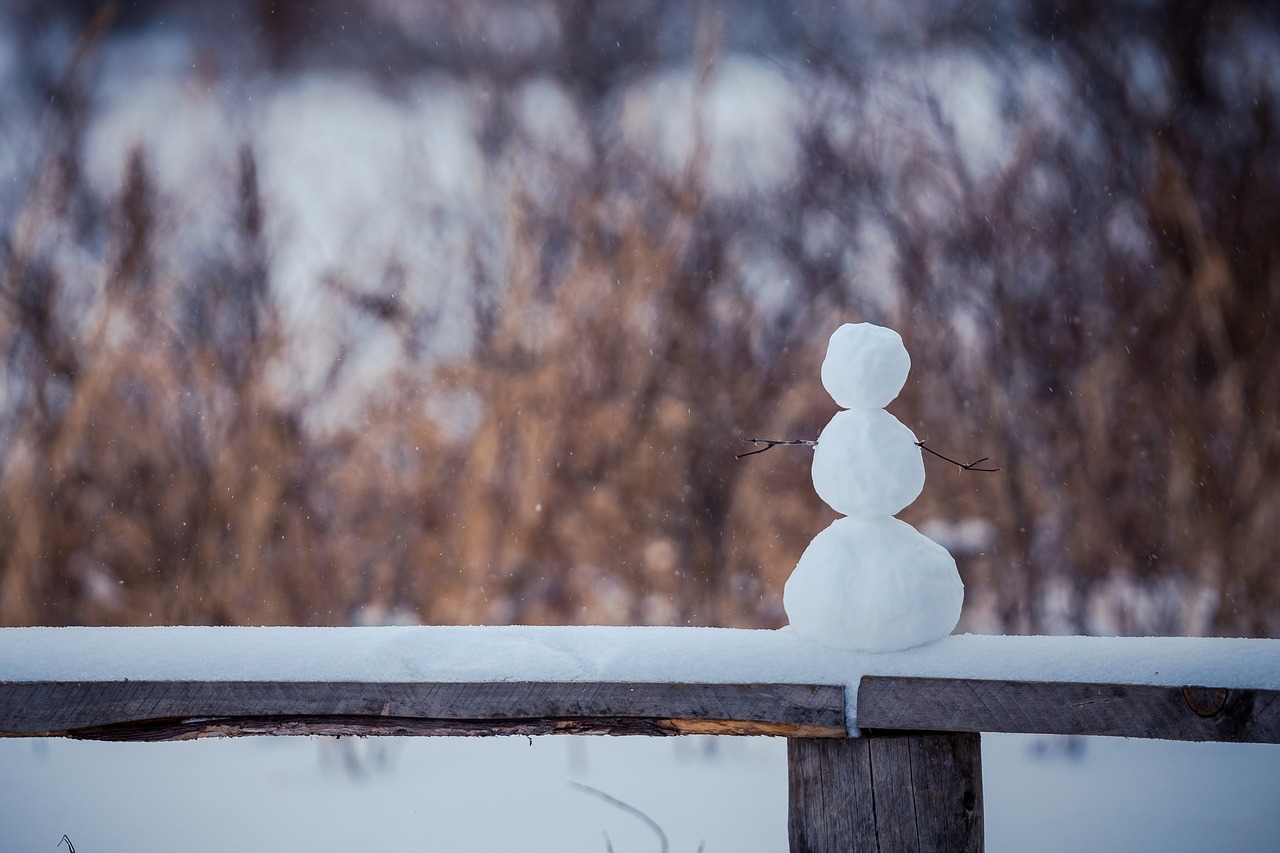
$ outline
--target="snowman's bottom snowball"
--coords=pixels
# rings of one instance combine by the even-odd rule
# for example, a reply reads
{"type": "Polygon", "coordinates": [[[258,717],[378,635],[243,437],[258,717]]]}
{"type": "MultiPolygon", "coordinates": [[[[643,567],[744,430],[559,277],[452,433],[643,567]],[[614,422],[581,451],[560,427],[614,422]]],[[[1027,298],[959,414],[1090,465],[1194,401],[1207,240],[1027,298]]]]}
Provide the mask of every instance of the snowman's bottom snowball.
{"type": "Polygon", "coordinates": [[[794,630],[805,638],[835,648],[875,652],[896,651],[935,641],[951,633],[958,621],[963,599],[963,586],[953,558],[947,550],[895,517],[868,518],[841,518],[819,533],[805,550],[784,588],[784,607],[794,630]]]}

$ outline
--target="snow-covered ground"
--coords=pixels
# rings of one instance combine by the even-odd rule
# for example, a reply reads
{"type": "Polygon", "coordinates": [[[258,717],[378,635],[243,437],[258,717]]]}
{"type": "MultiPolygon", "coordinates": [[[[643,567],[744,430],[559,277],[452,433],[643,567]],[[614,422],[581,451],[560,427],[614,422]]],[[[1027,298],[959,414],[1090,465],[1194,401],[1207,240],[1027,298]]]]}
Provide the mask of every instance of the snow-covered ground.
{"type": "MultiPolygon", "coordinates": [[[[65,832],[81,853],[272,851],[541,851],[597,853],[659,850],[658,836],[638,818],[570,782],[589,786],[642,811],[663,828],[675,853],[786,850],[785,740],[764,738],[669,738],[542,737],[526,738],[317,739],[307,738],[216,739],[166,744],[119,744],[38,739],[0,741],[0,851],[53,851],[65,832]]],[[[1280,838],[1280,746],[988,735],[983,739],[988,851],[1274,851],[1280,838]]]]}

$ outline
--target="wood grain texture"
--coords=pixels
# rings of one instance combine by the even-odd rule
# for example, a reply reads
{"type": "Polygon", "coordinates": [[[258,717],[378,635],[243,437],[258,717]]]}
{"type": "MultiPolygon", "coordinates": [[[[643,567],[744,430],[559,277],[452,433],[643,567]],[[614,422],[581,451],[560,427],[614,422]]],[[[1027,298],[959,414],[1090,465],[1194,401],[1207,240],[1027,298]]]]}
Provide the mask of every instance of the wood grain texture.
{"type": "Polygon", "coordinates": [[[979,735],[967,733],[896,733],[841,740],[795,739],[789,740],[789,834],[792,853],[826,853],[830,851],[962,851],[972,853],[983,850],[984,832],[979,735]]]}
{"type": "Polygon", "coordinates": [[[915,802],[918,794],[913,788],[911,757],[913,752],[910,737],[876,736],[867,738],[872,774],[875,811],[874,815],[878,850],[920,850],[917,837],[915,802]]]}
{"type": "Polygon", "coordinates": [[[833,740],[796,738],[788,741],[789,806],[788,811],[788,830],[791,853],[822,853],[826,851],[874,851],[878,847],[865,845],[875,837],[875,814],[870,751],[865,738],[833,740]]]}
{"type": "Polygon", "coordinates": [[[432,735],[582,733],[647,734],[718,733],[826,737],[846,737],[844,687],[830,685],[571,682],[390,682],[113,681],[107,682],[0,682],[0,736],[58,736],[119,740],[163,740],[215,735],[289,734],[432,735]]]}
{"type": "Polygon", "coordinates": [[[910,745],[911,786],[919,849],[976,853],[984,849],[984,805],[982,781],[980,736],[976,733],[911,734],[906,739],[910,745]]]}
{"type": "Polygon", "coordinates": [[[1180,687],[1062,682],[1031,682],[867,676],[860,681],[856,717],[860,728],[872,729],[1036,733],[1117,736],[1192,741],[1280,743],[1280,692],[1269,690],[1243,690],[1196,686],[1180,687]]]}

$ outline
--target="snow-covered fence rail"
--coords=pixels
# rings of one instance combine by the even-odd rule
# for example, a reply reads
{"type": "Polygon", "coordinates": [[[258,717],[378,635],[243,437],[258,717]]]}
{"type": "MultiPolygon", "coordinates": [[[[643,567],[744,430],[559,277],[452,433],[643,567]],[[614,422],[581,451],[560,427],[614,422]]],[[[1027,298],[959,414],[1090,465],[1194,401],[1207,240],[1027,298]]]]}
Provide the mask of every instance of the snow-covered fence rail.
{"type": "Polygon", "coordinates": [[[1188,741],[1280,743],[1280,690],[1193,686],[1172,687],[1130,684],[1067,682],[1028,682],[996,680],[865,676],[859,688],[857,724],[870,729],[927,730],[1110,736],[1188,741]]]}
{"type": "Polygon", "coordinates": [[[0,683],[0,736],[52,736],[115,741],[164,741],[206,736],[271,735],[399,735],[422,736],[583,734],[642,735],[716,734],[803,737],[846,737],[844,688],[834,685],[568,682],[449,682],[131,681],[0,683]]]}
{"type": "Polygon", "coordinates": [[[717,734],[786,736],[789,740],[789,833],[793,850],[983,849],[983,813],[980,732],[1022,732],[1280,743],[1280,640],[957,637],[905,652],[875,655],[839,652],[806,642],[790,632],[643,628],[507,628],[264,629],[172,628],[140,629],[0,629],[0,735],[151,741],[218,735],[287,735],[717,734]]]}

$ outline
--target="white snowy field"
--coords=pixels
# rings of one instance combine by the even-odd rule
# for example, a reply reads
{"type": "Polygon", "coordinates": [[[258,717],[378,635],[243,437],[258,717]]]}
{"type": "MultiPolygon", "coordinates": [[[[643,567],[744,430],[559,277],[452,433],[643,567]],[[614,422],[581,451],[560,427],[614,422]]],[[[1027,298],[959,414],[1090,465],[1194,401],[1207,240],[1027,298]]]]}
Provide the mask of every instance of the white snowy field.
{"type": "MultiPolygon", "coordinates": [[[[598,789],[644,812],[663,828],[675,853],[786,850],[786,741],[772,738],[663,738],[543,737],[382,739],[246,738],[159,744],[118,744],[45,739],[0,739],[0,851],[54,851],[65,832],[81,853],[269,851],[541,851],[597,853],[660,850],[658,838],[640,819],[570,782],[598,789]]],[[[1103,738],[1075,739],[1020,735],[983,735],[988,851],[1274,851],[1280,840],[1280,746],[1181,743],[1103,738]]]]}

